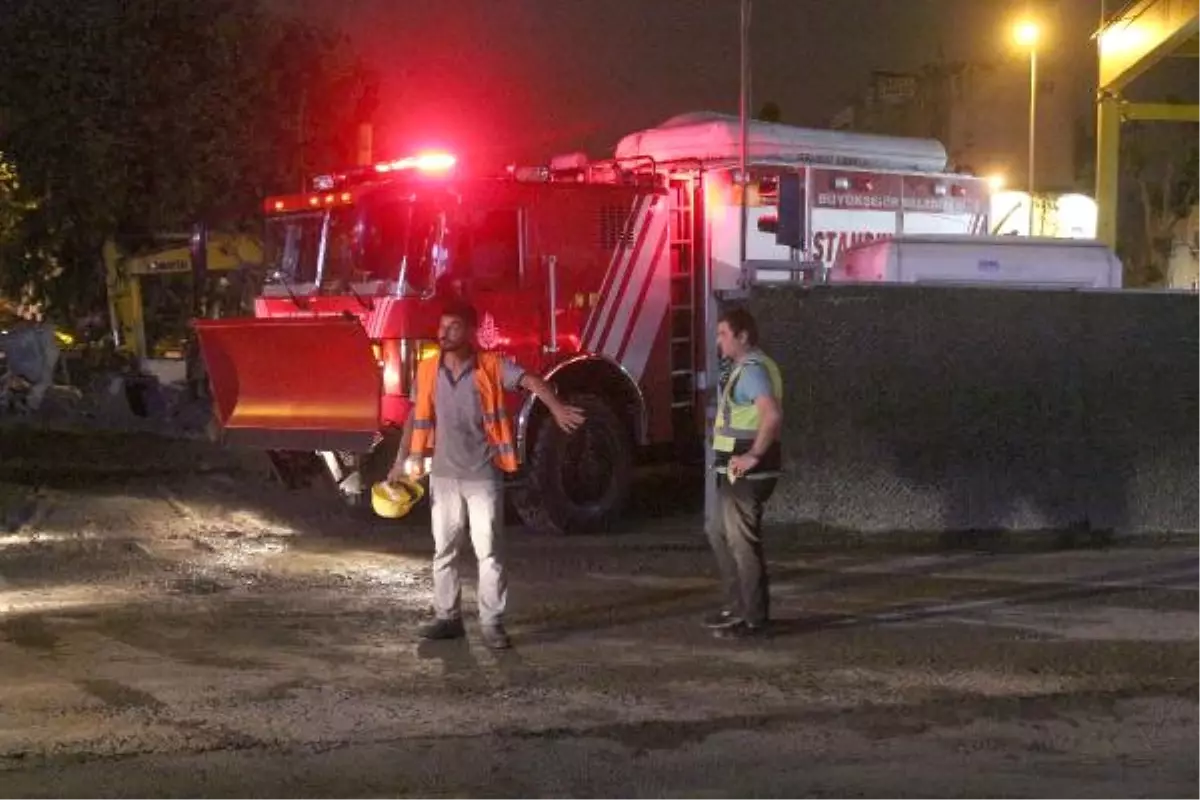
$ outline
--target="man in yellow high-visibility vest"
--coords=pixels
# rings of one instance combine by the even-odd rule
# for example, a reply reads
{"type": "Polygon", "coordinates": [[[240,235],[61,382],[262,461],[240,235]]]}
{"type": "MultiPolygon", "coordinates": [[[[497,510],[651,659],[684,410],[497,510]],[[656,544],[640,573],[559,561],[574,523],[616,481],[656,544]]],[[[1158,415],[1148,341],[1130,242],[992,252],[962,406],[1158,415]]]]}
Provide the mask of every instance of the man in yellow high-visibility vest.
{"type": "Polygon", "coordinates": [[[722,638],[747,638],[764,634],[769,618],[769,586],[761,532],[763,508],[774,491],[782,466],[781,443],[783,385],[777,364],[759,349],[757,323],[747,310],[735,308],[722,313],[717,326],[717,347],[734,364],[727,380],[718,387],[718,403],[713,439],[718,501],[717,513],[707,531],[723,581],[726,604],[722,609],[706,618],[705,623],[722,638]]]}

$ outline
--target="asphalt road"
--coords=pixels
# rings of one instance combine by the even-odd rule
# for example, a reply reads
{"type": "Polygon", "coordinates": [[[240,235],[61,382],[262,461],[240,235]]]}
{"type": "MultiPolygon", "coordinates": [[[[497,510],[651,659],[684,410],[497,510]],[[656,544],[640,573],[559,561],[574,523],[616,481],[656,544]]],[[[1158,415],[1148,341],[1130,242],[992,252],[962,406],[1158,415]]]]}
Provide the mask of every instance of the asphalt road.
{"type": "Polygon", "coordinates": [[[1195,796],[1197,792],[1197,543],[1061,548],[946,549],[777,531],[769,542],[777,632],[769,642],[717,641],[697,624],[716,598],[712,566],[694,515],[695,490],[660,479],[644,485],[638,513],[627,529],[614,536],[546,540],[513,529],[510,540],[512,652],[497,655],[481,647],[473,623],[465,642],[422,644],[413,636],[430,603],[429,536],[420,518],[401,526],[372,525],[332,507],[320,493],[288,494],[264,482],[257,463],[196,444],[145,439],[6,434],[0,466],[0,506],[11,529],[0,542],[0,796],[116,796],[1195,796]]]}

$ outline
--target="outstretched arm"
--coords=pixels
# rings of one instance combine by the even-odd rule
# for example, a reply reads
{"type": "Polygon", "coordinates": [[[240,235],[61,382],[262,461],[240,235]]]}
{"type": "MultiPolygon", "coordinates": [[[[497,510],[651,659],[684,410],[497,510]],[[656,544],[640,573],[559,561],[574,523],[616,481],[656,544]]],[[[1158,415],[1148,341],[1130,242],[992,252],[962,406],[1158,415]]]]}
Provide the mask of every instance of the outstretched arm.
{"type": "Polygon", "coordinates": [[[520,387],[530,392],[545,404],[558,425],[564,431],[570,433],[586,420],[583,411],[577,407],[564,404],[557,396],[552,386],[541,378],[531,373],[526,372],[521,378],[519,382],[520,387]]]}

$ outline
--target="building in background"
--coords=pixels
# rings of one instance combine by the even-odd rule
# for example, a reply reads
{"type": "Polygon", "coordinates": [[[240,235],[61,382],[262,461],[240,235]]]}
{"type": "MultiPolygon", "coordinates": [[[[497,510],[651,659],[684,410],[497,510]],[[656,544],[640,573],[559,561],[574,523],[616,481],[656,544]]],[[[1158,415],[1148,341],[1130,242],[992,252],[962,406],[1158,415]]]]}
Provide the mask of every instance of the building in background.
{"type": "MultiPolygon", "coordinates": [[[[952,168],[998,179],[996,184],[1016,189],[1025,189],[1028,162],[1029,78],[1027,62],[1012,58],[990,62],[933,62],[913,72],[876,71],[860,96],[830,120],[834,129],[939,139],[946,148],[952,168]]],[[[1058,195],[1089,189],[1086,171],[1091,158],[1090,141],[1086,141],[1086,122],[1079,116],[1078,103],[1060,95],[1059,79],[1052,64],[1041,68],[1038,99],[1035,190],[1058,195]]]]}

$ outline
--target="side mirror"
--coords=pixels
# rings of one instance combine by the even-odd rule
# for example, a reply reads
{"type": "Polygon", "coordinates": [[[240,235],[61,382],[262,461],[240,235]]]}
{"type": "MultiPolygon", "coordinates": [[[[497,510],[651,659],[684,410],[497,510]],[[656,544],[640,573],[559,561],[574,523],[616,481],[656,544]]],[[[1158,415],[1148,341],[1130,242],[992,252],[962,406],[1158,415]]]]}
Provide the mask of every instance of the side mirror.
{"type": "Polygon", "coordinates": [[[189,252],[193,282],[192,287],[192,314],[195,318],[204,316],[204,296],[207,285],[208,259],[208,228],[204,222],[198,222],[194,224],[189,246],[189,252]]]}

